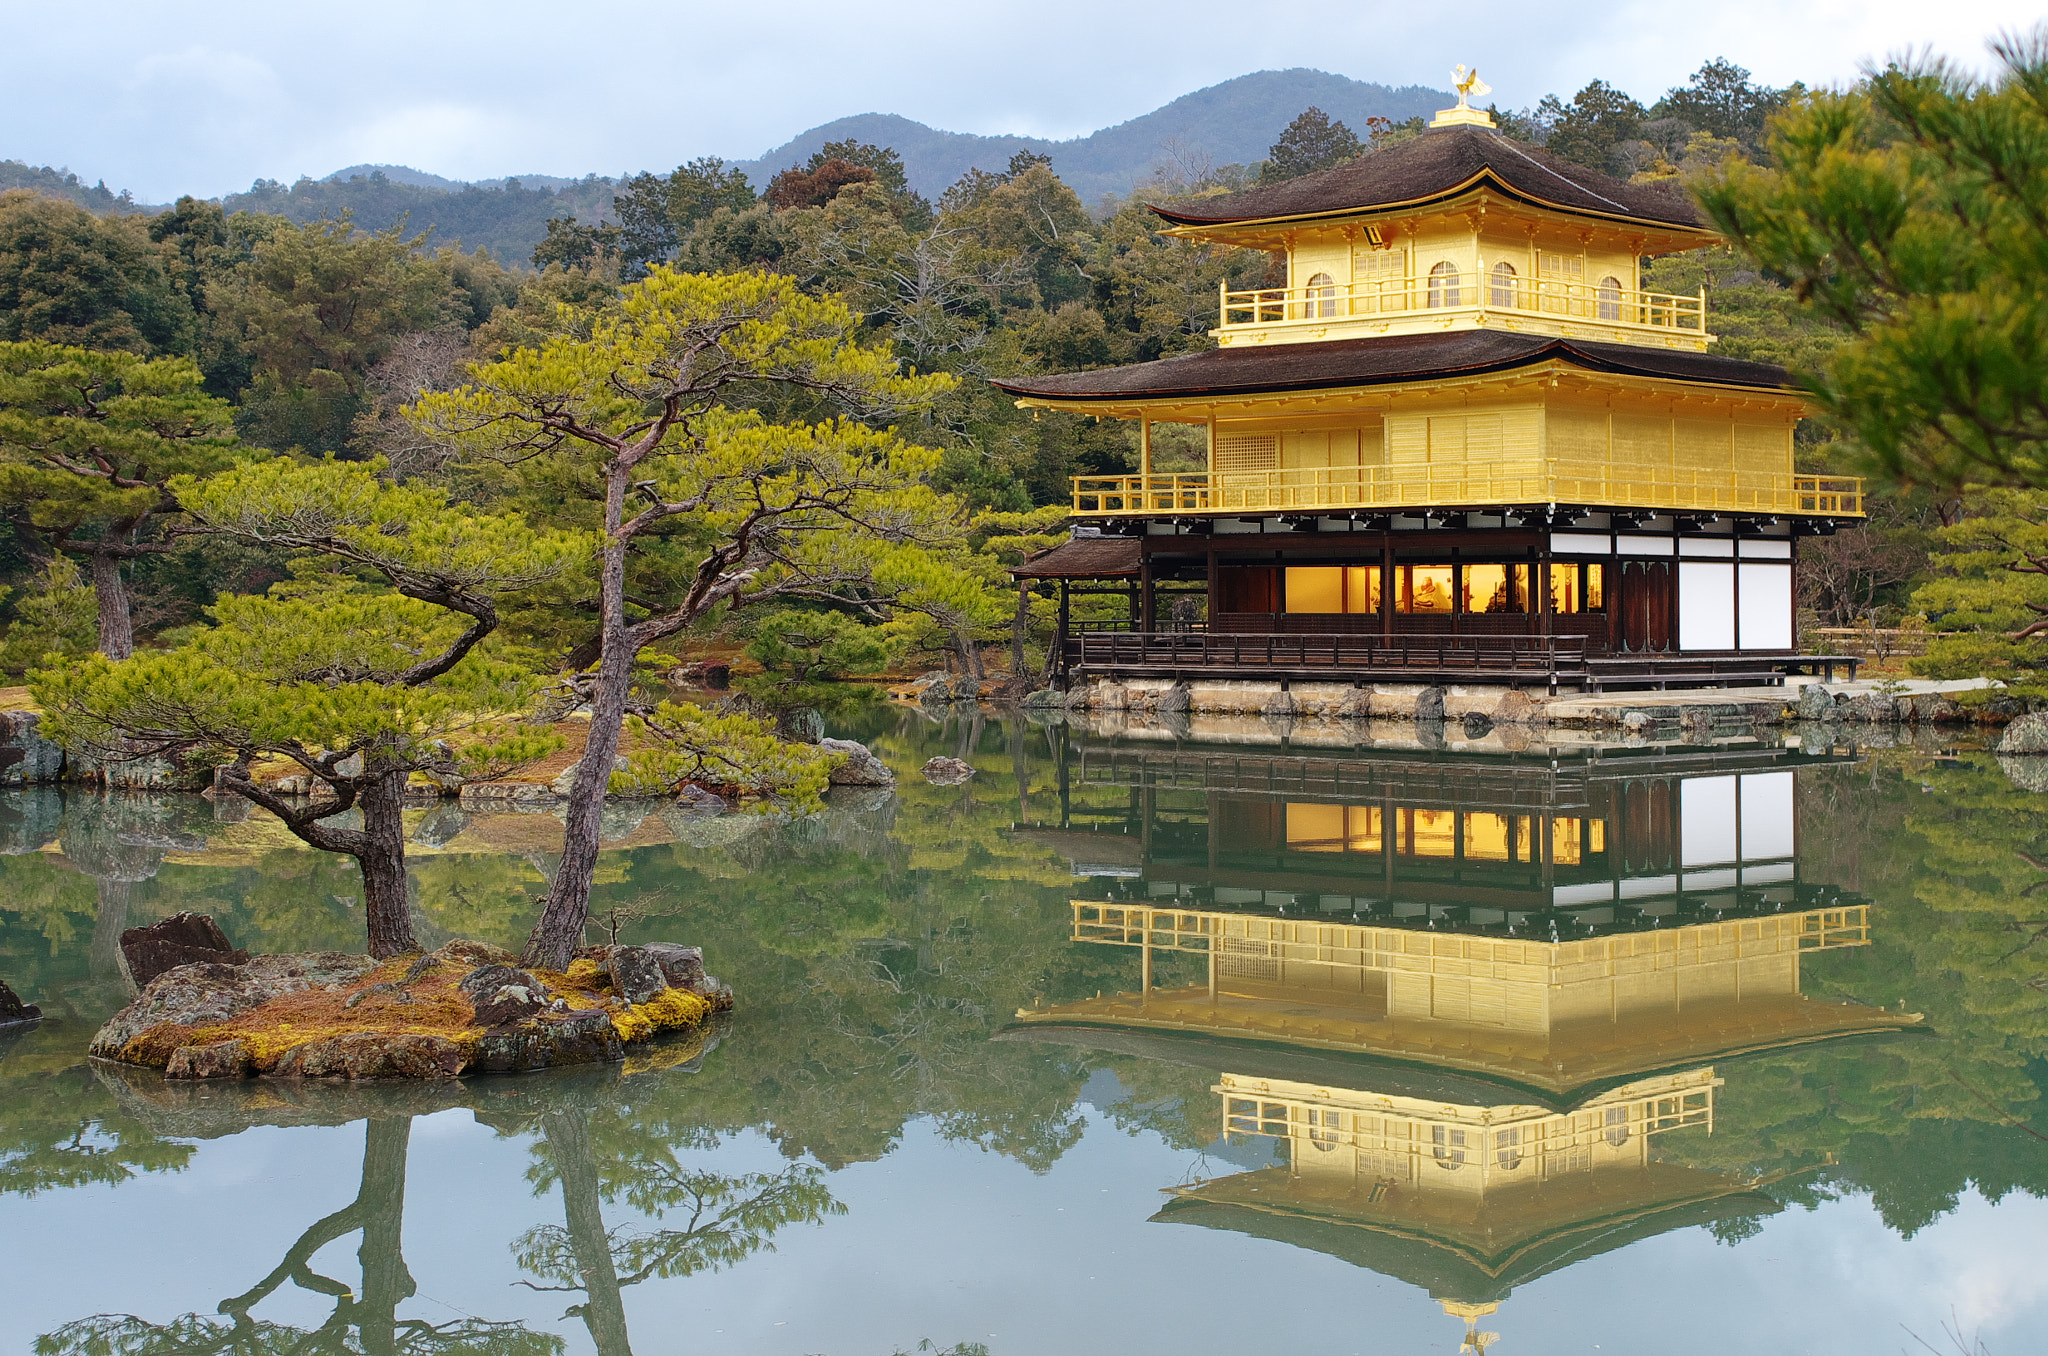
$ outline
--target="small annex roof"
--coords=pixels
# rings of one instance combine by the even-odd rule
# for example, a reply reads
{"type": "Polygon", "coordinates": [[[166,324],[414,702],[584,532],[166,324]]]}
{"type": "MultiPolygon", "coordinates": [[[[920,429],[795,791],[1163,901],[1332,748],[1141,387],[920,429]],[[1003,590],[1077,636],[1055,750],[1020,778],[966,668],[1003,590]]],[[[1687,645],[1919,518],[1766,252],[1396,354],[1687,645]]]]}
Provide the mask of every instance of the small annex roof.
{"type": "Polygon", "coordinates": [[[1076,537],[1029,558],[1009,571],[1017,579],[1081,579],[1088,580],[1135,577],[1140,574],[1141,543],[1134,538],[1076,537]]]}
{"type": "Polygon", "coordinates": [[[1707,231],[1712,229],[1686,194],[1664,185],[1623,182],[1481,127],[1461,126],[1436,130],[1326,170],[1241,193],[1151,206],[1151,210],[1176,225],[1196,227],[1337,216],[1381,209],[1425,207],[1487,184],[1514,198],[1572,213],[1707,231]]]}
{"type": "Polygon", "coordinates": [[[1501,372],[1554,360],[1591,371],[1779,391],[1791,389],[1783,368],[1693,351],[1585,341],[1490,330],[1459,331],[1284,344],[1231,346],[1141,364],[1041,377],[994,379],[992,384],[1015,397],[1063,402],[1120,401],[1226,396],[1373,385],[1501,372]]]}

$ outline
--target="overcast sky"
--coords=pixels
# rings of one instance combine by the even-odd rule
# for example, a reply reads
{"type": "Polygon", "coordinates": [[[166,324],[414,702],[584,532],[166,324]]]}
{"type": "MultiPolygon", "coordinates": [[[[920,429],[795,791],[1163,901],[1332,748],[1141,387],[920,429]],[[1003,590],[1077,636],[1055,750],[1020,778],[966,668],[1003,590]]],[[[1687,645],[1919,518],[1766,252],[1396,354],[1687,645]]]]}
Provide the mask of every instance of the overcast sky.
{"type": "Polygon", "coordinates": [[[149,201],[243,190],[258,176],[289,181],[359,163],[400,163],[456,178],[665,169],[699,154],[751,159],[810,127],[846,114],[891,111],[947,130],[1068,137],[1126,120],[1185,93],[1254,70],[1305,65],[1385,84],[1446,86],[1453,63],[1476,63],[1501,106],[1519,108],[1604,77],[1648,102],[1711,57],[1725,54],[1772,84],[1846,82],[1866,60],[1922,45],[1982,65],[1986,36],[2040,19],[2041,0],[1720,0],[1716,2],[1387,4],[1387,0],[1299,0],[1292,4],[1070,0],[810,0],[718,5],[632,0],[313,4],[212,0],[190,5],[104,0],[86,22],[67,6],[0,0],[11,58],[0,86],[0,157],[59,165],[149,201]]]}

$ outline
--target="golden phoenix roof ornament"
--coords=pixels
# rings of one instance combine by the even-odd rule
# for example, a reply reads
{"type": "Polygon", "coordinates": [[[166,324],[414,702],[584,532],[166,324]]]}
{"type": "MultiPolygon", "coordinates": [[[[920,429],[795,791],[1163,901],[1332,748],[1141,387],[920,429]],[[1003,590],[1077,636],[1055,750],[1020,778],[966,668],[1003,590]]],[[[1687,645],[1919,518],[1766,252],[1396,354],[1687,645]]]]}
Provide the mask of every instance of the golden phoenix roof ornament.
{"type": "Polygon", "coordinates": [[[1470,112],[1469,98],[1485,96],[1493,92],[1491,87],[1482,81],[1476,68],[1469,69],[1461,63],[1453,69],[1454,87],[1458,95],[1456,109],[1470,112]]]}
{"type": "Polygon", "coordinates": [[[1454,87],[1457,93],[1457,103],[1453,108],[1440,111],[1429,125],[1433,128],[1466,125],[1491,128],[1495,125],[1488,112],[1470,107],[1470,99],[1492,93],[1491,87],[1480,80],[1477,70],[1461,63],[1453,69],[1454,87]]]}

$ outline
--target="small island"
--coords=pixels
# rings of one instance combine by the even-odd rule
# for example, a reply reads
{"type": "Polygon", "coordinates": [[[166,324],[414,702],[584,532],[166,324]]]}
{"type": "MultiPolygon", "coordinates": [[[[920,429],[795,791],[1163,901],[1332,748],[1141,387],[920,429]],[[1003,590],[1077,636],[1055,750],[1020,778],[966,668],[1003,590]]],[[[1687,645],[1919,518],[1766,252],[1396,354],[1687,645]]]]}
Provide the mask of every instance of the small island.
{"type": "Polygon", "coordinates": [[[562,972],[520,967],[512,953],[486,943],[457,939],[434,950],[382,960],[338,951],[252,956],[232,949],[211,918],[184,913],[122,938],[142,991],[100,1029],[88,1049],[91,1056],[187,1079],[237,1079],[257,1076],[362,1079],[429,1079],[622,1061],[628,1048],[665,1033],[695,1030],[732,1006],[731,989],[705,973],[700,950],[670,943],[584,948],[562,972]]]}

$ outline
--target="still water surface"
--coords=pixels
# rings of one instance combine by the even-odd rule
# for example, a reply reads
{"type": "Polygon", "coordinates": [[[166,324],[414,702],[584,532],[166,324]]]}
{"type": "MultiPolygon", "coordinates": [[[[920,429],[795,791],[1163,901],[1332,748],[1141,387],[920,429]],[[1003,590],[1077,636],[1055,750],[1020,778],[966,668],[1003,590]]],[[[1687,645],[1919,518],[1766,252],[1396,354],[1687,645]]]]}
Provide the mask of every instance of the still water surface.
{"type": "MultiPolygon", "coordinates": [[[[1956,1350],[1946,1326],[1995,1356],[2035,1350],[2048,1317],[2048,1116],[2040,1107],[2048,1033],[2048,804],[1979,753],[1753,743],[1606,750],[1239,747],[991,719],[935,723],[891,709],[857,729],[904,778],[899,793],[839,792],[828,815],[792,824],[614,814],[594,914],[623,939],[698,942],[740,1003],[716,1041],[659,1048],[626,1066],[423,1088],[183,1087],[85,1064],[86,1039],[125,998],[118,931],[185,908],[209,912],[251,950],[360,946],[352,872],[252,817],[228,823],[206,799],[15,792],[0,806],[0,973],[51,1017],[0,1046],[0,1352],[726,1352],[860,1356],[983,1345],[991,1352],[1456,1352],[1467,1337],[1500,1353],[1956,1350]],[[980,775],[959,788],[931,788],[913,770],[935,752],[967,756],[980,775]]],[[[419,815],[414,873],[422,935],[520,940],[560,839],[552,817],[419,815]]]]}

